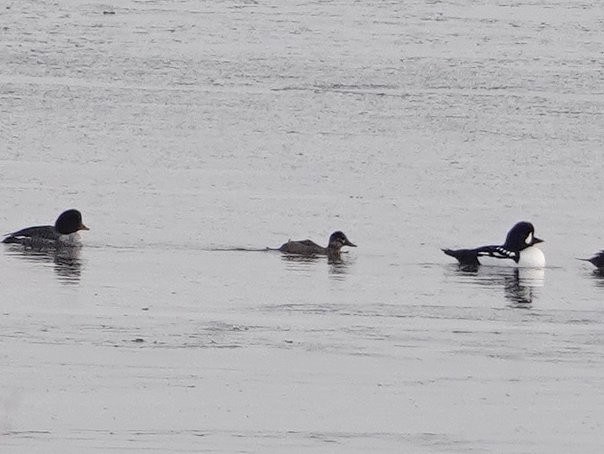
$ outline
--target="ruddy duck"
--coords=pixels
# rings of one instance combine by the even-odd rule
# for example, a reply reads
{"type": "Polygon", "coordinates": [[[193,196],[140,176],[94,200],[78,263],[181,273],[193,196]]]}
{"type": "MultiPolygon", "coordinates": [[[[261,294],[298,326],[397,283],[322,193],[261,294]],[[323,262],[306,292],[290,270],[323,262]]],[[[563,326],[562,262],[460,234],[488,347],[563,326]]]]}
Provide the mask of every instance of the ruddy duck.
{"type": "Polygon", "coordinates": [[[356,247],[356,245],[349,241],[345,234],[339,230],[330,235],[328,246],[327,247],[323,247],[310,240],[291,241],[291,240],[281,246],[278,250],[284,253],[290,254],[307,255],[321,255],[336,256],[340,254],[341,249],[343,246],[356,247]]]}

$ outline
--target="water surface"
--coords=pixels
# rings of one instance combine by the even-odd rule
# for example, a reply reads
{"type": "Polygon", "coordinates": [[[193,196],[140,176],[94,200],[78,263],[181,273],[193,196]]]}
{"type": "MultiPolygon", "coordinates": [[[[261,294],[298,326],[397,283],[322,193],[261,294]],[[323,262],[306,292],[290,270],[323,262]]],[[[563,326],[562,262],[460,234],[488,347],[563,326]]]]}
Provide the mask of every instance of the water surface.
{"type": "Polygon", "coordinates": [[[0,65],[0,226],[6,232],[29,225],[51,223],[64,208],[79,207],[91,231],[82,233],[84,248],[69,254],[38,254],[6,246],[1,252],[0,354],[5,368],[0,381],[0,434],[6,452],[176,451],[185,452],[598,452],[602,446],[604,279],[579,260],[604,247],[601,212],[604,106],[602,15],[598,3],[542,1],[526,2],[171,2],[12,2],[2,13],[0,65]],[[549,262],[542,274],[495,267],[464,274],[439,248],[499,243],[517,220],[533,221],[549,262]],[[248,251],[307,237],[324,244],[333,230],[343,230],[355,245],[337,264],[324,258],[296,259],[274,252],[248,251]]]}

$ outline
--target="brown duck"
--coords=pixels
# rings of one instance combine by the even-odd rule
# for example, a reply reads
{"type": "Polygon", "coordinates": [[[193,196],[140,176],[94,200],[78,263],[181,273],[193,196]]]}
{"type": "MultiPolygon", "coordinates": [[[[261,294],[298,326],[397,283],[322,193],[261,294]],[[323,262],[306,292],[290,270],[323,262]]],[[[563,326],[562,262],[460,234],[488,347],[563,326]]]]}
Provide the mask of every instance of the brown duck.
{"type": "Polygon", "coordinates": [[[281,246],[278,250],[284,253],[290,254],[307,255],[321,255],[336,256],[340,254],[341,249],[343,246],[356,247],[356,245],[349,241],[345,234],[339,230],[331,234],[327,247],[323,247],[310,240],[289,241],[281,246]]]}

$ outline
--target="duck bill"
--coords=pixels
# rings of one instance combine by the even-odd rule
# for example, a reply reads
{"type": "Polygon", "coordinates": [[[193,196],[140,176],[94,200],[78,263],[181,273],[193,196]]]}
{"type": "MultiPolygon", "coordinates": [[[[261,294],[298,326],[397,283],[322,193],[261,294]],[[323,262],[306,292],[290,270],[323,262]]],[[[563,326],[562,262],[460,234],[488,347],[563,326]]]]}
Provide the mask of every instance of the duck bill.
{"type": "Polygon", "coordinates": [[[82,223],[81,225],[80,223],[79,230],[90,230],[89,228],[82,223]]]}
{"type": "Polygon", "coordinates": [[[348,240],[345,240],[347,241],[343,244],[350,247],[357,247],[357,246],[348,240]]]}
{"type": "Polygon", "coordinates": [[[531,245],[533,245],[544,242],[545,241],[541,239],[536,237],[533,237],[533,241],[532,241],[531,245]]]}

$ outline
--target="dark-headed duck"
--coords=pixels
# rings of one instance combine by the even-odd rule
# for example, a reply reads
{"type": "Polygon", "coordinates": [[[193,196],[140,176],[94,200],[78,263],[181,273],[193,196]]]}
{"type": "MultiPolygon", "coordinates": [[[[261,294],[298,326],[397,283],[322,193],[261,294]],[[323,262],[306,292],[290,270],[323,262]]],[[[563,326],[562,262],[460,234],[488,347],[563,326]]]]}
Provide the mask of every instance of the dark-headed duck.
{"type": "Polygon", "coordinates": [[[475,267],[480,266],[479,257],[492,257],[498,259],[509,259],[514,261],[517,266],[522,267],[529,267],[540,268],[545,267],[545,258],[543,252],[535,245],[544,241],[534,235],[535,230],[532,224],[528,222],[518,222],[508,233],[504,244],[484,246],[473,249],[461,249],[455,250],[447,249],[443,249],[444,253],[457,259],[460,265],[464,267],[475,267]]]}
{"type": "Polygon", "coordinates": [[[83,224],[81,213],[75,209],[70,209],[60,214],[54,225],[33,226],[9,234],[3,239],[2,243],[12,243],[21,244],[27,247],[36,248],[53,247],[70,246],[77,245],[79,238],[76,233],[81,230],[90,230],[83,224]]]}

